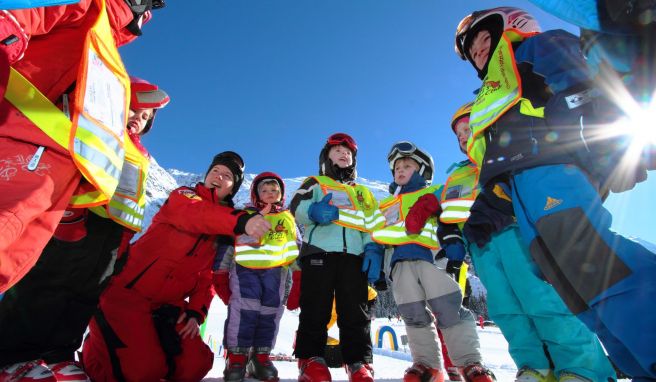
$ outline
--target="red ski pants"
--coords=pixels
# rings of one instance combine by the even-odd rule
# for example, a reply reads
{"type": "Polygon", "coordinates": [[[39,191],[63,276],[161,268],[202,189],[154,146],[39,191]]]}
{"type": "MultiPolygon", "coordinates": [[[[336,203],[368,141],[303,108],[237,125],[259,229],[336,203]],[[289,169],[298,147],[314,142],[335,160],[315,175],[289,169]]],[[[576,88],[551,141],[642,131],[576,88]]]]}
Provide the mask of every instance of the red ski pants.
{"type": "Polygon", "coordinates": [[[43,249],[52,236],[70,200],[80,181],[81,175],[69,155],[56,150],[46,149],[34,170],[28,169],[28,164],[39,147],[35,144],[0,136],[0,293],[4,292],[21,279],[37,261],[43,249]]]}
{"type": "MultiPolygon", "coordinates": [[[[121,374],[125,381],[159,381],[165,377],[169,370],[152,318],[153,304],[139,294],[112,283],[101,297],[100,304],[100,313],[96,315],[89,325],[89,333],[83,345],[82,361],[86,372],[92,380],[97,382],[121,380],[116,374],[121,374]]],[[[212,368],[214,355],[199,336],[181,339],[182,353],[174,358],[175,364],[175,373],[167,379],[173,381],[200,381],[212,368]]],[[[175,304],[184,308],[185,303],[182,301],[175,304]]],[[[179,324],[177,330],[183,325],[179,324]]]]}

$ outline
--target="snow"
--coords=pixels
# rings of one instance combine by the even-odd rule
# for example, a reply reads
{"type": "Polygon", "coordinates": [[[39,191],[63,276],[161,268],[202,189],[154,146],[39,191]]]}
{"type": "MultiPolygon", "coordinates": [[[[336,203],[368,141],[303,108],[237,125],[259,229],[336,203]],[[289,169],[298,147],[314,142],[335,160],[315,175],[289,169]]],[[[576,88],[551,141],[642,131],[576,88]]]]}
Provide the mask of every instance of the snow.
{"type": "MultiPolygon", "coordinates": [[[[379,327],[390,326],[396,334],[400,350],[396,352],[391,351],[388,336],[384,336],[383,347],[390,356],[381,355],[381,349],[374,348],[374,361],[375,379],[393,382],[402,380],[404,370],[410,366],[409,355],[409,349],[401,345],[401,335],[405,334],[404,324],[393,318],[391,322],[386,318],[377,318],[372,323],[372,343],[376,344],[375,337],[379,327]]],[[[513,381],[517,370],[507,350],[507,342],[497,327],[487,327],[483,329],[478,327],[478,331],[485,364],[492,369],[496,376],[498,381],[513,381]]],[[[224,366],[223,350],[221,343],[224,323],[227,313],[226,307],[217,297],[212,304],[208,318],[204,338],[215,353],[215,361],[212,369],[203,381],[222,381],[222,373],[224,366]]],[[[293,351],[293,343],[298,323],[298,311],[285,311],[281,320],[280,327],[273,353],[278,354],[291,355],[293,351]]],[[[278,370],[281,381],[286,382],[297,381],[298,371],[296,362],[286,361],[273,361],[278,370]]],[[[349,381],[345,371],[341,369],[331,369],[333,381],[349,381]]],[[[334,325],[328,334],[338,339],[338,330],[334,325]]]]}

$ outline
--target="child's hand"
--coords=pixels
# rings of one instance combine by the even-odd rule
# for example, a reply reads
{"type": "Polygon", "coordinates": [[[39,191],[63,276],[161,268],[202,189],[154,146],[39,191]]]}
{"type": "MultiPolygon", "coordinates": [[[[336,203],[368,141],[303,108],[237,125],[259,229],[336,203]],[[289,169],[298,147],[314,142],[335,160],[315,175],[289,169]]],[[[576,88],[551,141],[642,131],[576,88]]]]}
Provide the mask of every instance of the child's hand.
{"type": "Polygon", "coordinates": [[[410,234],[419,234],[430,216],[435,215],[441,211],[441,207],[438,198],[432,193],[421,196],[409,210],[405,220],[406,231],[410,234]]]}
{"type": "Polygon", "coordinates": [[[266,205],[259,213],[264,216],[270,213],[273,206],[273,205],[269,203],[270,204],[266,204],[266,205]]]}
{"type": "Polygon", "coordinates": [[[327,193],[320,202],[316,202],[311,204],[308,211],[308,215],[311,220],[320,225],[328,224],[333,221],[338,219],[339,215],[338,208],[333,205],[329,204],[329,203],[332,198],[332,193],[327,193]]]}

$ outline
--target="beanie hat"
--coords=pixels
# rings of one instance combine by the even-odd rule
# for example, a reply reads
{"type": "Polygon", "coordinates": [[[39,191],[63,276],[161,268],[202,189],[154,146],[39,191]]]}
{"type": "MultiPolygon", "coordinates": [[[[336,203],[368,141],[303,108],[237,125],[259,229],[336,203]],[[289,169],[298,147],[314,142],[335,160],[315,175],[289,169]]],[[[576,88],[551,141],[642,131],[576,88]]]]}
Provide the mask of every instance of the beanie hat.
{"type": "Polygon", "coordinates": [[[238,191],[244,179],[244,170],[245,168],[243,159],[236,153],[232,151],[226,151],[215,155],[205,175],[205,179],[214,166],[219,165],[224,165],[230,170],[233,175],[234,179],[233,185],[230,197],[234,196],[238,191]]]}

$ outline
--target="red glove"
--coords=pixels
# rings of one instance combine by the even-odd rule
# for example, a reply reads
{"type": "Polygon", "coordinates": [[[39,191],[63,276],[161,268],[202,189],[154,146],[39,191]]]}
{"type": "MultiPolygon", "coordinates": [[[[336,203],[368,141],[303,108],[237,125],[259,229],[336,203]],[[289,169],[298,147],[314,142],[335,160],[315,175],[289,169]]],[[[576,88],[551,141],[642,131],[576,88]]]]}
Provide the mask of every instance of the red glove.
{"type": "Polygon", "coordinates": [[[429,217],[437,214],[442,210],[438,199],[433,193],[422,195],[409,210],[405,220],[406,231],[410,234],[416,234],[420,233],[426,222],[429,217]]]}
{"type": "Polygon", "coordinates": [[[301,271],[294,271],[292,274],[292,286],[288,297],[286,306],[288,310],[294,310],[300,307],[300,293],[301,275],[301,271]]]}
{"type": "Polygon", "coordinates": [[[216,293],[223,302],[224,304],[228,305],[230,299],[231,293],[229,285],[229,274],[227,270],[218,270],[213,275],[213,283],[214,289],[216,293]]]}

